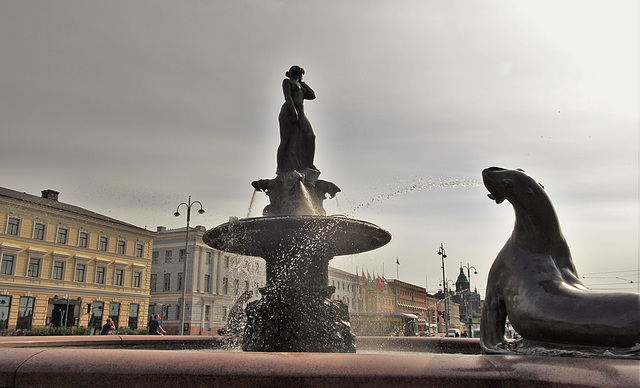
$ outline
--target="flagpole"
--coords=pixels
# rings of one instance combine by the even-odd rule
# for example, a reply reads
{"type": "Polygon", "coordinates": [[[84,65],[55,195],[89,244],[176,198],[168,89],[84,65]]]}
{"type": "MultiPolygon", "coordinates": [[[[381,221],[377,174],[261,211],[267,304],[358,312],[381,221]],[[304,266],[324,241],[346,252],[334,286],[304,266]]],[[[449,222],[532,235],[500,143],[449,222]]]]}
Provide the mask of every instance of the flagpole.
{"type": "Polygon", "coordinates": [[[399,263],[398,256],[396,261],[397,269],[397,278],[399,281],[399,263]]]}

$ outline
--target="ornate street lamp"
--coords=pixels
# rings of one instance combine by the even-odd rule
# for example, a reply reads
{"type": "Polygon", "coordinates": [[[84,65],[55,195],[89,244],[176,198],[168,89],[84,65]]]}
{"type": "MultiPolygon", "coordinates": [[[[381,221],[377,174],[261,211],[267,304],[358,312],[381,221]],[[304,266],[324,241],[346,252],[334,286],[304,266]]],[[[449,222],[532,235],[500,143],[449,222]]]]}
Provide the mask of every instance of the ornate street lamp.
{"type": "Polygon", "coordinates": [[[184,264],[182,284],[182,301],[180,319],[180,335],[184,335],[184,331],[186,310],[186,295],[187,273],[188,248],[189,230],[190,219],[191,213],[191,209],[192,205],[197,204],[201,207],[198,211],[199,215],[205,213],[202,205],[200,201],[191,201],[191,196],[189,196],[188,201],[179,204],[173,216],[179,217],[180,215],[179,210],[182,205],[186,206],[187,210],[186,221],[186,230],[185,251],[184,264]]]}
{"type": "Polygon", "coordinates": [[[445,315],[444,319],[445,323],[445,336],[448,331],[448,306],[447,299],[448,295],[447,290],[447,282],[445,272],[445,262],[444,260],[447,256],[444,248],[441,242],[438,253],[441,257],[442,262],[443,280],[443,289],[445,300],[444,298],[445,315]]]}
{"type": "MultiPolygon", "coordinates": [[[[467,316],[467,320],[469,337],[471,338],[473,337],[472,324],[472,315],[471,294],[472,296],[470,277],[470,269],[474,269],[474,274],[477,274],[477,270],[474,266],[470,266],[469,262],[465,267],[461,262],[461,268],[466,268],[467,270],[469,286],[468,293],[466,300],[466,305],[465,307],[467,316]]],[[[464,301],[464,294],[463,299],[464,301]]]]}
{"type": "Polygon", "coordinates": [[[467,270],[469,285],[469,291],[471,292],[470,272],[470,269],[474,269],[474,274],[477,274],[477,270],[474,266],[470,266],[469,263],[466,266],[462,265],[461,266],[462,268],[466,268],[467,270]]]}

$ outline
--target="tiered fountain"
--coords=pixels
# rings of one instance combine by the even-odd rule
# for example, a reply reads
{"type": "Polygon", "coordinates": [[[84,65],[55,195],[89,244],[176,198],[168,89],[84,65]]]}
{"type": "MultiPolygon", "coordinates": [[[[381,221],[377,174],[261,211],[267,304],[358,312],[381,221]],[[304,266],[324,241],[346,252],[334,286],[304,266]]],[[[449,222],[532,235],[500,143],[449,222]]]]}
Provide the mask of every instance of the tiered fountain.
{"type": "Polygon", "coordinates": [[[281,141],[277,155],[278,164],[276,178],[251,182],[254,189],[268,194],[270,203],[263,211],[263,217],[234,220],[207,231],[202,239],[211,247],[230,253],[262,257],[267,265],[266,286],[260,290],[263,299],[250,303],[246,308],[247,324],[244,332],[242,349],[248,351],[355,352],[354,336],[350,331],[348,308],[343,302],[329,299],[336,289],[328,285],[328,264],[332,257],[359,253],[379,248],[390,241],[391,235],[386,231],[368,222],[335,216],[327,216],[322,203],[328,197],[333,198],[340,190],[335,184],[318,179],[321,172],[314,166],[315,138],[312,128],[304,113],[303,101],[316,98],[313,90],[302,81],[303,69],[293,65],[283,83],[285,101],[279,117],[281,141]]]}
{"type": "Polygon", "coordinates": [[[264,353],[256,352],[353,352],[355,347],[346,304],[329,299],[335,288],[328,286],[328,263],[334,256],[352,254],[378,248],[390,241],[390,234],[370,223],[341,217],[326,217],[322,204],[327,194],[332,197],[341,190],[332,183],[317,179],[320,173],[313,164],[314,135],[303,109],[303,100],[316,98],[314,93],[302,80],[303,69],[293,66],[283,84],[285,102],[280,115],[281,144],[278,150],[277,178],[252,182],[254,188],[267,194],[271,202],[264,210],[263,217],[234,220],[207,231],[203,239],[212,247],[230,252],[261,257],[267,261],[267,285],[261,289],[262,299],[246,306],[247,319],[242,348],[253,353],[188,350],[221,347],[221,337],[175,336],[0,337],[0,386],[51,386],[52,381],[63,381],[70,386],[250,386],[375,386],[508,387],[534,386],[575,387],[640,387],[638,352],[638,295],[604,295],[578,290],[579,282],[566,246],[553,244],[552,255],[540,250],[540,241],[565,241],[545,239],[553,227],[528,228],[533,220],[557,220],[543,188],[520,172],[493,168],[485,170],[485,184],[496,202],[511,201],[521,221],[494,263],[488,281],[487,300],[483,309],[482,349],[492,355],[480,355],[480,343],[474,338],[401,337],[363,337],[359,349],[376,351],[368,354],[264,353]],[[504,320],[507,315],[520,323],[518,331],[534,340],[533,348],[503,341],[504,320]],[[536,197],[544,206],[522,207],[520,202],[536,197]],[[539,208],[548,210],[546,219],[526,213],[539,208]],[[521,238],[523,229],[544,239],[521,238]],[[599,349],[583,346],[586,341],[606,346],[599,349]],[[564,342],[547,350],[548,341],[564,342]],[[577,342],[567,348],[567,341],[577,342]],[[530,250],[521,249],[523,242],[530,250]],[[632,346],[622,349],[611,346],[632,346]]]}

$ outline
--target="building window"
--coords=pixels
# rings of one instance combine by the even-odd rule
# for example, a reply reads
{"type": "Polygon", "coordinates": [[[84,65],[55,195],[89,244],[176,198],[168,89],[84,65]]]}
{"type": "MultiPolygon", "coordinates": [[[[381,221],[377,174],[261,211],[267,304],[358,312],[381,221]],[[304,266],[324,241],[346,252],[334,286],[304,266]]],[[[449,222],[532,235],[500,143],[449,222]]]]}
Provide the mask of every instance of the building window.
{"type": "Polygon", "coordinates": [[[222,307],[222,320],[225,321],[227,320],[228,311],[228,307],[227,306],[223,306],[225,307],[222,307]]]}
{"type": "Polygon", "coordinates": [[[40,267],[40,259],[34,258],[30,258],[29,260],[28,271],[27,276],[32,277],[39,277],[40,267]]]}
{"type": "Polygon", "coordinates": [[[52,279],[58,280],[62,280],[63,279],[64,271],[64,262],[59,261],[55,261],[53,265],[52,275],[52,279]]]}
{"type": "Polygon", "coordinates": [[[165,253],[165,262],[167,263],[171,263],[172,259],[172,250],[166,250],[165,253]]]}
{"type": "Polygon", "coordinates": [[[185,260],[186,253],[186,249],[180,249],[179,252],[179,261],[182,262],[185,260]]]}
{"type": "Polygon", "coordinates": [[[102,325],[102,319],[104,306],[104,302],[98,301],[94,301],[91,305],[91,316],[89,320],[88,327],[92,328],[92,332],[98,330],[96,331],[100,332],[102,325]]]}
{"type": "Polygon", "coordinates": [[[2,262],[0,266],[0,274],[8,275],[12,275],[14,263],[15,256],[14,255],[10,255],[4,254],[2,257],[2,262]]]}
{"type": "Polygon", "coordinates": [[[0,295],[0,330],[4,331],[8,329],[9,314],[11,305],[11,296],[4,295],[0,295]]]}
{"type": "Polygon", "coordinates": [[[230,259],[229,256],[224,256],[224,268],[229,268],[230,263],[230,259]]]}
{"type": "Polygon", "coordinates": [[[112,302],[109,305],[109,318],[111,318],[112,319],[115,326],[117,329],[119,326],[119,321],[120,303],[116,303],[112,302]]]}
{"type": "Polygon", "coordinates": [[[224,295],[228,295],[228,279],[227,277],[223,277],[222,282],[222,292],[224,295]]]}
{"type": "Polygon", "coordinates": [[[98,249],[101,251],[107,251],[108,249],[108,237],[106,236],[100,236],[98,249]]]}
{"type": "Polygon", "coordinates": [[[86,265],[84,264],[76,264],[75,279],[76,282],[83,282],[85,281],[85,277],[86,265]]]}
{"type": "Polygon", "coordinates": [[[209,322],[210,320],[210,315],[211,307],[210,305],[206,305],[205,308],[205,316],[204,318],[206,322],[209,322]]]}
{"type": "Polygon", "coordinates": [[[138,327],[138,323],[139,305],[137,304],[130,304],[129,309],[129,320],[128,324],[129,328],[133,329],[137,329],[138,327]]]}
{"type": "Polygon", "coordinates": [[[133,277],[133,287],[140,288],[141,286],[141,276],[142,276],[141,272],[134,272],[133,277]]]}
{"type": "Polygon", "coordinates": [[[182,290],[184,279],[184,273],[178,273],[178,280],[177,289],[178,291],[182,290]]]}
{"type": "Polygon", "coordinates": [[[96,270],[96,283],[99,284],[104,284],[105,280],[105,276],[106,268],[104,267],[97,267],[96,270]]]}
{"type": "Polygon", "coordinates": [[[206,252],[206,261],[205,263],[207,264],[211,264],[212,260],[212,252],[206,252]]]}
{"type": "Polygon", "coordinates": [[[156,292],[157,290],[157,274],[151,274],[150,279],[150,292],[156,292]]]}
{"type": "Polygon", "coordinates": [[[86,248],[88,247],[89,233],[85,232],[80,232],[79,235],[78,246],[82,248],[86,248]]]}
{"type": "Polygon", "coordinates": [[[33,238],[36,239],[40,240],[44,240],[45,232],[45,225],[41,223],[35,223],[34,229],[34,233],[33,238]]]}
{"type": "Polygon", "coordinates": [[[124,240],[118,240],[117,245],[117,253],[123,255],[125,254],[126,250],[126,241],[124,240]]]}
{"type": "Polygon", "coordinates": [[[170,278],[171,274],[170,273],[166,273],[165,272],[164,277],[163,291],[170,291],[170,278]]]}
{"type": "Polygon", "coordinates": [[[27,330],[31,328],[33,312],[33,308],[35,300],[35,297],[20,297],[18,315],[16,327],[17,330],[27,330]]]}
{"type": "Polygon", "coordinates": [[[122,286],[123,285],[124,271],[123,269],[115,269],[115,272],[114,285],[118,286],[122,286]]]}
{"type": "Polygon", "coordinates": [[[140,243],[136,243],[136,251],[135,253],[136,257],[143,257],[144,248],[144,244],[140,243]]]}
{"type": "Polygon", "coordinates": [[[234,281],[234,294],[237,295],[239,294],[239,281],[240,280],[236,279],[234,281]]]}
{"type": "Polygon", "coordinates": [[[5,233],[12,235],[16,235],[16,237],[19,233],[20,225],[20,219],[11,217],[8,220],[7,228],[7,232],[5,233]]]}
{"type": "Polygon", "coordinates": [[[62,244],[67,244],[68,234],[68,229],[60,227],[58,228],[57,237],[57,243],[62,244]]]}
{"type": "Polygon", "coordinates": [[[159,255],[159,251],[153,251],[152,254],[152,264],[157,264],[158,262],[159,255]]]}
{"type": "Polygon", "coordinates": [[[245,281],[244,284],[244,289],[245,293],[247,291],[249,291],[250,284],[249,281],[245,281]]]}
{"type": "Polygon", "coordinates": [[[204,286],[206,294],[211,292],[211,286],[210,275],[206,274],[204,276],[204,286]]]}
{"type": "MultiPolygon", "coordinates": [[[[162,319],[164,320],[168,320],[169,318],[169,307],[171,306],[164,305],[166,306],[162,306],[162,319]]],[[[179,309],[178,310],[179,312],[179,309]]],[[[179,317],[178,318],[179,320],[179,317]]]]}

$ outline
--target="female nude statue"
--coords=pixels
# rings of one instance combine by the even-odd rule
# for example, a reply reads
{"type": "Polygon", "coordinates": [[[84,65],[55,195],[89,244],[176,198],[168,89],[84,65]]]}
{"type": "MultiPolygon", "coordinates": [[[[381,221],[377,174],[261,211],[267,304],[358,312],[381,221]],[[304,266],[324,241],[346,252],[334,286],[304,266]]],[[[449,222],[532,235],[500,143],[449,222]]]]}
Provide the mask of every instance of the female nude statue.
{"type": "Polygon", "coordinates": [[[315,93],[302,79],[305,70],[295,64],[288,71],[282,85],[285,101],[279,114],[280,138],[280,144],[277,151],[277,174],[298,170],[307,169],[317,170],[313,164],[315,151],[315,136],[312,126],[305,115],[303,103],[305,99],[310,100],[316,99],[315,93]]]}

